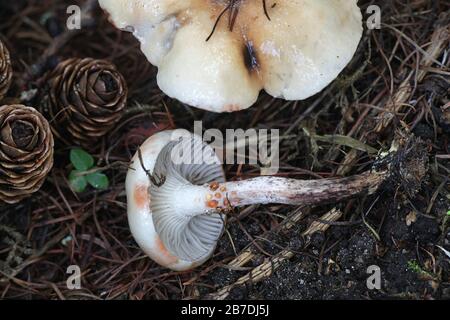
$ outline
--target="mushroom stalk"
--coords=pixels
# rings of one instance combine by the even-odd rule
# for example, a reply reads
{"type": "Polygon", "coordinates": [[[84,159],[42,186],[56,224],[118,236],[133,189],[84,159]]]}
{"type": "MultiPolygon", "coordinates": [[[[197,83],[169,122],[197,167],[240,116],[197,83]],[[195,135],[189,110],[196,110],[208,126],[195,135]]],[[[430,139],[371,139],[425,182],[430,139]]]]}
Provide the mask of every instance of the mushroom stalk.
{"type": "MultiPolygon", "coordinates": [[[[366,192],[373,193],[388,176],[386,172],[367,172],[355,176],[337,179],[302,180],[269,176],[258,177],[245,180],[220,183],[214,182],[200,186],[190,184],[186,184],[176,188],[168,187],[173,190],[170,194],[173,203],[172,207],[179,217],[183,217],[187,220],[193,217],[219,210],[226,210],[235,207],[258,204],[267,204],[271,203],[293,205],[312,205],[320,203],[335,202],[366,192]]],[[[164,185],[159,187],[164,189],[164,185]]]]}
{"type": "Polygon", "coordinates": [[[375,173],[365,173],[351,177],[336,179],[304,180],[291,179],[287,178],[264,176],[241,181],[231,182],[227,182],[221,185],[222,190],[227,190],[220,196],[225,197],[224,203],[236,207],[255,204],[267,204],[272,203],[294,205],[310,205],[333,201],[339,201],[352,196],[365,192],[374,192],[386,177],[386,175],[374,172],[375,173]]]}

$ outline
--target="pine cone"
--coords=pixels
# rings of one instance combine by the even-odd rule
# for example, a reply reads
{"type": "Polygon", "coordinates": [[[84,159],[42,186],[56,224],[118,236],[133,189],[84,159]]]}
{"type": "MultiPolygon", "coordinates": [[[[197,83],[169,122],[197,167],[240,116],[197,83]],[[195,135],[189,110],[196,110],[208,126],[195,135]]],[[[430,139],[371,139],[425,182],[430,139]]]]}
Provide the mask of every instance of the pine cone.
{"type": "Polygon", "coordinates": [[[67,145],[74,144],[80,145],[88,149],[93,149],[95,142],[110,131],[122,117],[127,97],[127,86],[123,77],[118,71],[115,66],[104,60],[89,59],[71,59],[61,62],[48,77],[49,91],[46,112],[51,123],[54,135],[67,145]]]}
{"type": "Polygon", "coordinates": [[[40,189],[48,173],[51,169],[53,165],[53,137],[48,122],[39,112],[32,108],[21,105],[0,106],[0,202],[5,202],[11,204],[18,202],[40,189]]]}
{"type": "Polygon", "coordinates": [[[0,39],[0,100],[2,100],[6,94],[10,86],[13,73],[11,63],[10,56],[9,52],[6,47],[2,42],[0,39]]]}

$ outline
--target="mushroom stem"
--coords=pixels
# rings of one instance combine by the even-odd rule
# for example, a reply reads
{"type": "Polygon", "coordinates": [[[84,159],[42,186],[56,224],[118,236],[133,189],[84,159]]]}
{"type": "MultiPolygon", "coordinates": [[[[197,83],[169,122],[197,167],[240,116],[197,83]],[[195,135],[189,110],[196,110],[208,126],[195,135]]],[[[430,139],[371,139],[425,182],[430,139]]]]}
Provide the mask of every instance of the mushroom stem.
{"type": "Polygon", "coordinates": [[[269,176],[260,177],[239,181],[219,183],[213,183],[199,186],[197,185],[187,184],[177,188],[171,193],[171,197],[177,200],[172,202],[172,207],[177,214],[187,222],[190,218],[220,210],[226,210],[231,208],[255,204],[267,204],[272,203],[294,205],[312,205],[320,203],[335,202],[366,192],[370,194],[375,192],[381,184],[388,176],[387,172],[366,172],[361,174],[350,177],[335,179],[303,180],[269,176]]]}
{"type": "Polygon", "coordinates": [[[365,192],[373,194],[388,175],[376,172],[367,172],[362,174],[350,177],[335,179],[303,180],[291,179],[279,177],[259,177],[241,181],[224,183],[221,187],[226,190],[225,203],[228,201],[231,206],[235,207],[254,204],[264,204],[273,203],[293,205],[311,205],[319,203],[339,201],[349,197],[365,192]]]}
{"type": "MultiPolygon", "coordinates": [[[[388,171],[381,172],[366,172],[355,176],[337,179],[302,180],[277,177],[259,177],[245,180],[201,185],[186,184],[175,188],[170,187],[166,188],[171,189],[170,196],[162,201],[165,207],[169,201],[173,212],[179,218],[179,223],[186,224],[194,217],[218,211],[226,211],[231,208],[255,204],[264,204],[273,203],[293,205],[312,205],[320,203],[336,202],[365,192],[369,194],[373,194],[388,176],[388,171]]],[[[161,194],[169,194],[166,190],[161,194]]]]}

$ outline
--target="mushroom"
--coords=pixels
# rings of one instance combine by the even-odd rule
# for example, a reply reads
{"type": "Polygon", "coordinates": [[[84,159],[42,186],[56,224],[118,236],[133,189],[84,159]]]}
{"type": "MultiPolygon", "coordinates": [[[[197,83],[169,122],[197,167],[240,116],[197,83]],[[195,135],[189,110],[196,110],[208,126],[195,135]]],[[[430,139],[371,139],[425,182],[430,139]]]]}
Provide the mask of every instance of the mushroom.
{"type": "MultiPolygon", "coordinates": [[[[157,263],[168,268],[179,271],[191,269],[202,264],[212,255],[218,239],[222,234],[225,216],[208,209],[208,214],[198,215],[202,208],[203,202],[200,194],[194,195],[182,192],[185,186],[206,185],[213,182],[220,183],[225,183],[225,175],[218,159],[213,150],[209,145],[201,143],[201,138],[181,129],[163,131],[155,134],[146,140],[133,158],[126,179],[127,205],[129,226],[136,241],[145,253],[157,263]],[[209,152],[211,165],[201,162],[195,164],[175,164],[170,158],[172,149],[176,148],[175,152],[181,150],[195,137],[195,147],[200,147],[209,152]],[[181,143],[177,143],[177,137],[183,138],[181,143]]],[[[184,190],[190,192],[190,187],[184,190]]]]}
{"type": "Polygon", "coordinates": [[[386,166],[382,169],[374,170],[352,177],[336,179],[300,180],[271,176],[263,176],[241,181],[226,182],[224,172],[218,157],[211,146],[203,142],[202,138],[185,130],[159,132],[148,139],[141,147],[132,160],[126,179],[129,224],[133,235],[140,247],[155,261],[165,267],[179,271],[191,269],[204,263],[213,253],[224,228],[227,212],[232,208],[246,205],[275,203],[293,205],[310,205],[341,200],[364,192],[373,193],[388,176],[386,166]]]}
{"type": "Polygon", "coordinates": [[[133,32],[141,43],[142,50],[152,64],[158,67],[157,81],[160,88],[169,96],[189,105],[215,112],[232,112],[248,108],[255,103],[262,88],[274,97],[290,100],[303,100],[319,92],[335,79],[350,61],[356,51],[362,35],[362,15],[356,0],[169,0],[99,0],[101,7],[110,14],[111,21],[119,28],[133,32]]]}

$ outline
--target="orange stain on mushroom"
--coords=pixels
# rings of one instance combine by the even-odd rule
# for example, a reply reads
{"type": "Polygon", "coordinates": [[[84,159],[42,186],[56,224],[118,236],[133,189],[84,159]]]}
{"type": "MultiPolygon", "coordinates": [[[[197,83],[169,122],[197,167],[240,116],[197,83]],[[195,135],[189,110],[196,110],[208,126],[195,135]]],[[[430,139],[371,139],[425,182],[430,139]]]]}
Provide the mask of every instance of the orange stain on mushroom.
{"type": "Polygon", "coordinates": [[[149,207],[149,202],[150,200],[148,191],[147,186],[143,185],[139,185],[135,187],[133,198],[134,196],[134,201],[136,204],[138,208],[146,208],[148,205],[149,207]]]}
{"type": "Polygon", "coordinates": [[[213,191],[215,191],[219,188],[219,184],[216,182],[212,182],[210,185],[210,189],[213,191]]]}
{"type": "Polygon", "coordinates": [[[224,107],[224,111],[227,112],[231,112],[229,113],[239,111],[243,109],[240,105],[234,104],[229,104],[231,105],[227,105],[224,107]]]}
{"type": "Polygon", "coordinates": [[[155,243],[157,251],[158,251],[158,255],[151,258],[154,260],[159,264],[165,266],[169,266],[178,262],[179,262],[179,259],[175,256],[170,253],[165,246],[158,236],[156,236],[155,243]]]}
{"type": "Polygon", "coordinates": [[[218,207],[218,203],[219,204],[217,200],[211,200],[207,202],[207,207],[212,208],[214,209],[218,207]]]}

